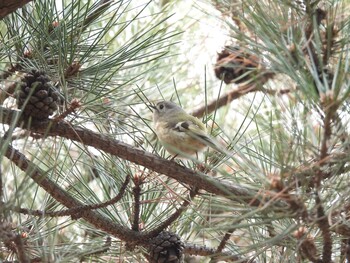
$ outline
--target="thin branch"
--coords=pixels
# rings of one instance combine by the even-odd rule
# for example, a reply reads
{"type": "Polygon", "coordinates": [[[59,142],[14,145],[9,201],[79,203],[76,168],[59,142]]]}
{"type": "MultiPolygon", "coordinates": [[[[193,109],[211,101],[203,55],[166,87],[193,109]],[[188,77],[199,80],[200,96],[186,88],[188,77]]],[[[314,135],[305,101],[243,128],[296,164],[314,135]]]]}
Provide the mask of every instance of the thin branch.
{"type": "Polygon", "coordinates": [[[94,21],[106,11],[112,2],[114,2],[114,0],[100,0],[100,1],[98,4],[98,8],[85,19],[82,26],[83,27],[82,31],[83,31],[94,21]]]}
{"type": "Polygon", "coordinates": [[[16,236],[13,241],[16,246],[16,250],[18,258],[21,263],[30,263],[31,261],[29,259],[25,250],[22,238],[20,235],[16,235],[16,236]]]}
{"type": "Polygon", "coordinates": [[[331,115],[328,113],[327,113],[324,119],[324,133],[321,144],[320,154],[320,158],[321,160],[327,157],[328,153],[328,149],[327,142],[329,139],[331,135],[332,130],[331,129],[331,115]]]}
{"type": "Polygon", "coordinates": [[[54,120],[57,122],[61,121],[65,118],[72,113],[76,111],[76,109],[80,108],[81,106],[81,104],[79,100],[77,99],[73,99],[70,103],[69,107],[62,113],[60,115],[55,117],[54,120]]]}
{"type": "Polygon", "coordinates": [[[223,252],[219,253],[216,252],[216,249],[212,248],[209,248],[205,246],[201,246],[190,244],[185,244],[184,252],[185,254],[194,255],[200,256],[211,257],[216,260],[220,260],[220,259],[227,262],[235,262],[250,263],[254,263],[254,261],[250,260],[245,260],[241,258],[240,257],[227,252],[223,252]]]}
{"type": "Polygon", "coordinates": [[[70,215],[74,219],[78,219],[84,211],[89,210],[94,210],[106,207],[110,205],[112,205],[120,201],[120,200],[123,196],[126,190],[126,188],[130,181],[130,177],[131,176],[127,175],[123,184],[119,191],[119,193],[113,198],[112,199],[102,203],[98,204],[82,205],[83,206],[74,207],[69,209],[58,211],[50,212],[38,210],[32,210],[21,208],[14,208],[13,210],[19,213],[28,214],[42,217],[45,216],[53,217],[66,216],[70,215]]]}
{"type": "Polygon", "coordinates": [[[316,200],[315,200],[317,207],[317,214],[318,218],[317,223],[321,231],[323,238],[323,251],[322,256],[323,262],[331,262],[332,254],[332,239],[330,230],[330,226],[324,211],[321,200],[317,192],[316,193],[316,200]]]}
{"type": "Polygon", "coordinates": [[[314,238],[309,234],[308,233],[308,229],[303,226],[296,230],[293,235],[296,239],[300,241],[299,246],[297,247],[301,254],[303,258],[307,258],[310,261],[314,263],[322,263],[323,261],[319,258],[317,249],[314,238]]]}
{"type": "Polygon", "coordinates": [[[232,102],[232,101],[250,93],[259,91],[271,95],[282,94],[286,94],[292,91],[290,89],[278,90],[265,89],[261,86],[270,78],[265,77],[264,79],[262,78],[258,80],[262,81],[259,83],[253,82],[255,83],[242,84],[238,86],[238,88],[231,91],[226,94],[222,95],[219,99],[215,99],[210,102],[206,105],[194,110],[191,114],[196,117],[202,117],[205,113],[209,114],[219,108],[227,105],[232,102]]]}
{"type": "Polygon", "coordinates": [[[222,251],[226,245],[228,240],[229,240],[232,234],[235,230],[235,228],[231,228],[233,229],[230,229],[226,232],[219,245],[216,251],[217,253],[222,252],[222,251]]]}
{"type": "Polygon", "coordinates": [[[140,212],[140,204],[141,190],[142,178],[135,176],[133,180],[134,184],[133,191],[134,200],[133,213],[132,230],[136,231],[140,231],[139,226],[140,220],[139,222],[140,212]]]}
{"type": "Polygon", "coordinates": [[[3,88],[0,88],[0,105],[1,103],[2,105],[6,98],[14,94],[16,89],[17,83],[13,82],[9,82],[8,84],[7,82],[3,88]]]}
{"type": "Polygon", "coordinates": [[[350,240],[349,238],[342,240],[341,253],[341,261],[339,262],[350,262],[350,240]]]}
{"type": "Polygon", "coordinates": [[[178,219],[187,208],[191,202],[192,199],[197,195],[199,190],[195,188],[194,188],[190,190],[190,194],[188,199],[185,199],[184,201],[179,208],[162,223],[158,224],[157,228],[153,230],[148,232],[147,235],[148,238],[153,238],[157,236],[158,234],[169,226],[177,219],[178,219]]]}
{"type": "MultiPolygon", "coordinates": [[[[4,211],[3,210],[1,207],[3,204],[4,194],[3,190],[4,192],[3,183],[3,176],[2,169],[3,169],[1,165],[0,167],[0,211],[4,211]]],[[[3,219],[3,215],[4,214],[0,213],[0,223],[3,219]]]]}

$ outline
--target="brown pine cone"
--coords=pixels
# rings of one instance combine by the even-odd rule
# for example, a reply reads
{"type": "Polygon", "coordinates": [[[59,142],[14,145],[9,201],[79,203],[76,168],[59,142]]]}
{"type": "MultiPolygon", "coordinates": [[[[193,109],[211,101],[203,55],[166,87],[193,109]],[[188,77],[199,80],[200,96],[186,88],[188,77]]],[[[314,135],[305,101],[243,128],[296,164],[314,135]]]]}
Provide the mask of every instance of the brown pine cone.
{"type": "Polygon", "coordinates": [[[150,259],[150,263],[178,263],[182,262],[184,245],[180,238],[177,234],[167,231],[162,231],[158,236],[151,240],[151,244],[149,248],[150,259]]]}
{"type": "Polygon", "coordinates": [[[26,74],[21,80],[20,89],[17,94],[17,102],[18,108],[22,109],[24,115],[29,116],[35,119],[40,120],[45,120],[56,111],[60,102],[60,98],[59,91],[51,84],[50,79],[43,71],[32,70],[31,72],[26,74]]]}
{"type": "Polygon", "coordinates": [[[239,84],[247,81],[253,78],[256,75],[251,73],[256,72],[256,69],[261,67],[260,61],[258,57],[243,50],[238,47],[232,47],[226,46],[218,55],[217,62],[214,69],[216,77],[221,80],[223,80],[226,84],[233,83],[239,84]]]}

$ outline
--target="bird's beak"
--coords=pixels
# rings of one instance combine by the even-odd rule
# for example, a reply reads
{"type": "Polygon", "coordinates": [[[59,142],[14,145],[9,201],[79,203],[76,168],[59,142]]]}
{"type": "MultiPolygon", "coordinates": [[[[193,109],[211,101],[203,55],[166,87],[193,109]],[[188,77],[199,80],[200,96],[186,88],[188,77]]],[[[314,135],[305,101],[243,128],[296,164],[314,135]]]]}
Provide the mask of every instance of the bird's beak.
{"type": "Polygon", "coordinates": [[[155,106],[151,104],[149,104],[148,107],[151,108],[152,113],[154,109],[155,111],[157,109],[156,106],[155,106]],[[152,111],[152,109],[153,109],[153,110],[152,111]]]}

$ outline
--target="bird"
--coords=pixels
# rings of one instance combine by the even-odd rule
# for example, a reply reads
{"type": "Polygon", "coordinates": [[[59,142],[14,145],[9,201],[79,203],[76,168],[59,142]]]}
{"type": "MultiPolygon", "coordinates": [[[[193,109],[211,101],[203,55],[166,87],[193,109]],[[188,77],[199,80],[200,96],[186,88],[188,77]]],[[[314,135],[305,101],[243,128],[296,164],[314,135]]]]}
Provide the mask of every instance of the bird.
{"type": "Polygon", "coordinates": [[[150,106],[153,110],[153,121],[155,132],[162,146],[172,155],[186,158],[203,150],[208,146],[222,153],[226,154],[229,152],[213,138],[209,136],[206,128],[202,121],[195,117],[189,114],[183,109],[175,103],[170,101],[162,101],[150,106]]]}

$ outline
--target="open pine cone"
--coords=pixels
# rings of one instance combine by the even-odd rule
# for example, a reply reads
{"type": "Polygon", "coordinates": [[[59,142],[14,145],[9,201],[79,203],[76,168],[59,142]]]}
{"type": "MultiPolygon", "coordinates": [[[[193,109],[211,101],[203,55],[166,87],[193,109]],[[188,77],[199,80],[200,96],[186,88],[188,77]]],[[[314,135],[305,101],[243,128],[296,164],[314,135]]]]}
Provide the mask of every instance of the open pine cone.
{"type": "Polygon", "coordinates": [[[158,236],[151,240],[151,244],[149,248],[150,258],[150,263],[178,263],[182,262],[184,245],[179,236],[174,233],[167,231],[162,231],[158,236]]]}
{"type": "Polygon", "coordinates": [[[17,102],[18,108],[22,109],[24,115],[29,116],[35,119],[40,120],[45,120],[56,111],[60,102],[60,98],[58,90],[50,83],[50,78],[42,71],[33,70],[23,76],[21,80],[20,89],[17,94],[17,102]]]}
{"type": "Polygon", "coordinates": [[[254,76],[253,72],[257,72],[255,70],[261,67],[260,61],[258,57],[243,50],[238,47],[232,47],[226,46],[218,55],[217,62],[214,69],[216,77],[221,80],[223,80],[226,84],[233,83],[239,84],[249,80],[253,78],[254,76]]]}

